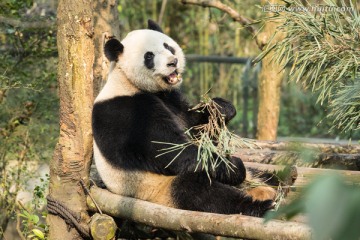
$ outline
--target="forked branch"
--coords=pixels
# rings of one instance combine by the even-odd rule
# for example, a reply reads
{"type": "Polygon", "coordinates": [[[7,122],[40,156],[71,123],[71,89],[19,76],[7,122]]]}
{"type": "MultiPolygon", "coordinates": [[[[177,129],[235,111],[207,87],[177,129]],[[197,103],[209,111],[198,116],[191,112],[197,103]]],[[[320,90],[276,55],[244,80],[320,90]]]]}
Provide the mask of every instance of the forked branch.
{"type": "Polygon", "coordinates": [[[261,50],[263,49],[264,44],[261,43],[257,36],[257,30],[250,24],[253,24],[253,21],[245,17],[240,14],[235,10],[229,6],[219,1],[215,0],[181,0],[181,3],[184,4],[197,5],[199,6],[218,9],[228,14],[234,21],[238,22],[243,26],[251,33],[254,38],[256,42],[256,43],[261,50]]]}

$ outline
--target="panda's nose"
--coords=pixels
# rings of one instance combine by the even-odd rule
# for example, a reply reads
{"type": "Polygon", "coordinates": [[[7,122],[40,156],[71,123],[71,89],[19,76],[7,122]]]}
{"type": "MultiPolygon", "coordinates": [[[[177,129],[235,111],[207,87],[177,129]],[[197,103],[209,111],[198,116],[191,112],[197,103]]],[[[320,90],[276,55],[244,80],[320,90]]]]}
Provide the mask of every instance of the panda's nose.
{"type": "Polygon", "coordinates": [[[178,60],[179,59],[175,58],[174,59],[166,65],[169,67],[176,67],[178,62],[178,60]]]}

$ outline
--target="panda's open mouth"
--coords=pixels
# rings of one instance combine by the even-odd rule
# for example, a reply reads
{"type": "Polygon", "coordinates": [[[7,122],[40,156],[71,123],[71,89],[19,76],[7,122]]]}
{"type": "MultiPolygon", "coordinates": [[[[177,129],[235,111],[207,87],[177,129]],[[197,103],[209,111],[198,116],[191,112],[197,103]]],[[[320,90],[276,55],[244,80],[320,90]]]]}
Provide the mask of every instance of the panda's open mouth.
{"type": "Polygon", "coordinates": [[[167,83],[171,85],[173,85],[177,84],[177,83],[182,81],[181,73],[180,75],[177,71],[176,69],[175,71],[170,74],[170,75],[163,77],[163,80],[167,83]]]}

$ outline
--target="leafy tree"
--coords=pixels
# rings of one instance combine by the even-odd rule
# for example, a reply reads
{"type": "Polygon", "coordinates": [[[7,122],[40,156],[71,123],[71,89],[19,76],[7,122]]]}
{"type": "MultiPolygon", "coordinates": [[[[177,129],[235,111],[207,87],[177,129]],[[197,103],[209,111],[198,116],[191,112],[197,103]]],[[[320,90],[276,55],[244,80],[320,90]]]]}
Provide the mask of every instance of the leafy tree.
{"type": "Polygon", "coordinates": [[[327,101],[330,103],[330,110],[329,117],[334,118],[334,124],[333,128],[337,128],[347,131],[355,131],[360,129],[360,50],[359,46],[360,32],[360,18],[359,13],[355,5],[350,0],[347,6],[343,0],[339,6],[334,0],[326,0],[324,5],[310,5],[304,6],[299,0],[287,1],[287,8],[283,8],[284,12],[277,12],[276,16],[269,19],[269,21],[281,21],[284,23],[277,28],[277,34],[285,33],[286,37],[282,41],[269,43],[264,51],[258,58],[262,58],[271,52],[275,52],[273,60],[282,64],[284,68],[291,63],[290,78],[295,81],[302,83],[303,86],[312,90],[318,92],[318,102],[322,104],[327,101]],[[301,9],[301,11],[295,11],[301,9]]]}

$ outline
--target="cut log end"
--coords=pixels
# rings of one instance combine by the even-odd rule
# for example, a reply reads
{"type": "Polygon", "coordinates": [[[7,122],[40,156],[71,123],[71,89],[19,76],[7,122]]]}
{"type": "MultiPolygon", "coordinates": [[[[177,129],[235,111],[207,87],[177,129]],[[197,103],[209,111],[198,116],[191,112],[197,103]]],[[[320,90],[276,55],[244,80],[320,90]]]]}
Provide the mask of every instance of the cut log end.
{"type": "Polygon", "coordinates": [[[113,218],[109,216],[104,214],[99,214],[97,213],[92,216],[90,224],[91,234],[94,240],[107,240],[114,239],[117,228],[117,226],[113,218]]]}

